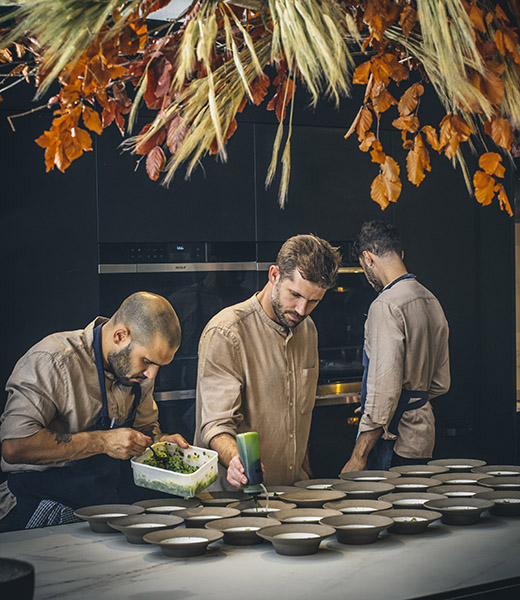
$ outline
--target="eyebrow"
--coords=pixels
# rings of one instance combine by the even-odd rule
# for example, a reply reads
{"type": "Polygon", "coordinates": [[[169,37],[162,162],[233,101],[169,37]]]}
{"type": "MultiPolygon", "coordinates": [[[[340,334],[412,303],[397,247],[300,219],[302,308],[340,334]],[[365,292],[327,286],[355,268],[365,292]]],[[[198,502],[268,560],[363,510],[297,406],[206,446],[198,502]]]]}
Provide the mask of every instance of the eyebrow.
{"type": "Polygon", "coordinates": [[[143,357],[145,361],[147,361],[149,363],[159,367],[163,366],[165,366],[151,360],[145,356],[146,357],[143,357]]]}
{"type": "Polygon", "coordinates": [[[309,302],[318,302],[322,299],[312,298],[307,298],[300,293],[293,289],[289,288],[289,291],[293,294],[306,299],[308,303],[309,302]]]}

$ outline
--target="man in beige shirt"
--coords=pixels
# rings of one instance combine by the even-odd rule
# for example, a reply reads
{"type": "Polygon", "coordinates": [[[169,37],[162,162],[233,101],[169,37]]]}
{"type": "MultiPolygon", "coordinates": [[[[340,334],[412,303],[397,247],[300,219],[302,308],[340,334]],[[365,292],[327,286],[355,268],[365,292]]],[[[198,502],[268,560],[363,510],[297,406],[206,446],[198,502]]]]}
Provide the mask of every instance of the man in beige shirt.
{"type": "Polygon", "coordinates": [[[335,281],[341,256],[329,243],[312,235],[298,235],[287,240],[279,252],[276,264],[269,267],[268,282],[262,290],[246,301],[224,309],[209,321],[201,336],[199,350],[195,444],[212,448],[218,452],[221,466],[220,488],[240,487],[248,483],[239,456],[235,437],[238,432],[258,431],[260,454],[265,471],[264,480],[267,485],[289,485],[308,476],[309,469],[305,465],[307,445],[318,377],[317,328],[308,316],[335,281]]]}
{"type": "Polygon", "coordinates": [[[183,447],[189,446],[180,435],[163,436],[158,425],[158,411],[152,395],[154,380],[160,366],[170,363],[180,344],[180,324],[170,303],[160,296],[140,291],[126,299],[110,319],[98,317],[83,330],[56,333],[45,338],[30,349],[17,363],[6,385],[8,399],[1,418],[2,470],[8,474],[8,486],[17,499],[17,509],[21,528],[27,524],[41,502],[51,500],[67,508],[129,500],[120,496],[119,479],[130,457],[140,454],[158,439],[176,442],[183,447]]]}
{"type": "Polygon", "coordinates": [[[404,254],[400,237],[395,227],[382,221],[364,223],[354,247],[367,278],[379,295],[370,307],[365,327],[365,346],[363,386],[361,399],[362,407],[358,438],[350,459],[343,468],[343,472],[362,470],[366,468],[386,470],[392,466],[423,463],[432,456],[435,440],[434,416],[429,400],[447,392],[450,384],[448,341],[448,325],[441,306],[435,296],[418,282],[413,274],[408,273],[402,259],[404,254]]]}

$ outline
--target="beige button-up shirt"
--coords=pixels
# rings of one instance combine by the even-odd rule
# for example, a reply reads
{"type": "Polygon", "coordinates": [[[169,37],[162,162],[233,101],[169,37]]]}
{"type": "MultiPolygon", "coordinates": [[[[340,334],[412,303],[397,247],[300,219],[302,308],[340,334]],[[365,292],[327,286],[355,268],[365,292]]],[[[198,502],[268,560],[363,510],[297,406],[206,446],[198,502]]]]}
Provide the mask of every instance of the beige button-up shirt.
{"type": "MultiPolygon", "coordinates": [[[[29,437],[44,428],[55,432],[70,433],[82,432],[92,428],[102,407],[101,395],[93,348],[93,333],[94,327],[108,319],[98,317],[84,329],[57,333],[48,336],[31,348],[17,363],[6,385],[8,397],[5,409],[0,420],[0,440],[29,437]]],[[[134,399],[131,387],[120,385],[109,372],[105,371],[105,377],[109,417],[115,419],[115,425],[122,424],[130,414],[134,399]]],[[[141,399],[134,423],[134,429],[147,430],[158,427],[158,410],[153,398],[153,381],[146,380],[141,385],[141,399]]],[[[2,471],[45,470],[49,466],[35,465],[10,464],[2,460],[2,471]]]]}
{"type": "MultiPolygon", "coordinates": [[[[396,439],[387,429],[395,411],[402,389],[428,391],[429,400],[447,392],[450,386],[448,338],[448,325],[440,303],[432,293],[414,279],[409,278],[400,281],[382,292],[371,304],[365,326],[365,350],[370,361],[368,370],[367,395],[364,413],[360,421],[359,431],[363,432],[384,426],[383,439],[396,439]]],[[[405,412],[400,422],[394,452],[405,458],[427,458],[432,456],[435,440],[435,422],[431,405],[428,401],[423,407],[405,412]]]]}
{"type": "MultiPolygon", "coordinates": [[[[207,448],[212,438],[221,433],[227,433],[233,436],[240,432],[258,431],[261,460],[265,468],[264,482],[268,485],[289,485],[298,480],[307,478],[302,465],[306,451],[316,393],[318,374],[317,332],[312,320],[307,318],[293,329],[289,330],[270,319],[264,311],[255,295],[248,300],[223,310],[210,320],[202,334],[199,346],[199,355],[195,444],[207,448]]],[[[225,471],[221,468],[220,486],[226,489],[225,471]]]]}

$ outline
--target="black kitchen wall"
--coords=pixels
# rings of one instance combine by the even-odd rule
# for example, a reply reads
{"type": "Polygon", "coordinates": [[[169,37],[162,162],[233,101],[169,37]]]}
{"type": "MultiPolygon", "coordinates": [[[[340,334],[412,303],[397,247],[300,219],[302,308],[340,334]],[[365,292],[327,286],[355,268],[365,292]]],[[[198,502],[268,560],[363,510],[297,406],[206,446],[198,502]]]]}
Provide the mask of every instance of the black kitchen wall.
{"type": "MultiPolygon", "coordinates": [[[[99,312],[97,242],[150,241],[246,241],[279,242],[296,233],[313,232],[331,240],[353,239],[365,219],[382,218],[397,224],[405,241],[407,267],[440,298],[450,324],[452,390],[434,405],[438,421],[437,457],[476,456],[492,462],[511,462],[515,456],[514,283],[513,220],[495,206],[481,207],[469,196],[460,171],[432,153],[432,171],[418,189],[405,181],[405,161],[398,134],[382,127],[381,138],[385,149],[400,162],[403,193],[397,204],[382,212],[369,196],[370,183],[379,171],[368,155],[358,151],[355,135],[346,142],[343,137],[359,107],[360,95],[342,104],[339,111],[325,101],[312,111],[301,93],[297,97],[291,147],[291,180],[287,206],[281,211],[277,202],[279,175],[267,191],[264,184],[277,124],[272,113],[253,107],[246,109],[228,146],[228,163],[220,164],[212,157],[206,157],[187,182],[181,169],[168,189],[147,179],[143,160],[136,170],[137,158],[118,149],[121,137],[113,125],[96,140],[96,149],[75,162],[65,174],[44,171],[43,150],[33,142],[50,123],[50,114],[45,110],[15,120],[17,132],[12,133],[5,117],[32,108],[28,91],[19,86],[0,103],[0,168],[2,175],[1,233],[4,264],[4,328],[0,377],[4,382],[18,357],[39,338],[53,331],[84,326],[99,312]]],[[[438,123],[441,110],[431,94],[421,102],[422,122],[438,123]]],[[[139,126],[150,118],[143,109],[139,126]]]]}

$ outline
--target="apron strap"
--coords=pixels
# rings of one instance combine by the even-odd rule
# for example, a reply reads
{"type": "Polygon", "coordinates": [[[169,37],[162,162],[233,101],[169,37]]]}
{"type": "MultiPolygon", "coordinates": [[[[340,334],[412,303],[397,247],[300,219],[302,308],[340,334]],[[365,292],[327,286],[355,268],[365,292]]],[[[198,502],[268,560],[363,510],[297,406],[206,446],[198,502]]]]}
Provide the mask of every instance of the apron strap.
{"type": "Polygon", "coordinates": [[[137,383],[132,384],[132,391],[134,398],[132,409],[129,416],[123,424],[115,426],[115,418],[109,419],[105,377],[102,358],[101,330],[103,322],[94,329],[94,342],[93,347],[96,367],[100,389],[102,402],[102,406],[93,428],[94,430],[107,429],[111,429],[115,427],[132,427],[134,422],[138,406],[141,399],[141,386],[137,383]]]}

